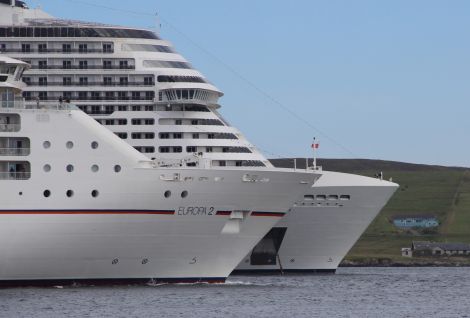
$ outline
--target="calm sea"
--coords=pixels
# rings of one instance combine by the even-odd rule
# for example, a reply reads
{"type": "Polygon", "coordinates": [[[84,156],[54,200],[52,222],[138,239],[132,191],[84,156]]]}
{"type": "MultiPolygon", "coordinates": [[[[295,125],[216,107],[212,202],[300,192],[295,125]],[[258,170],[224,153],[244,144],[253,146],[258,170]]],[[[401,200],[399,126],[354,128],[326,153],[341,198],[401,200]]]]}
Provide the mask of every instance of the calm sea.
{"type": "Polygon", "coordinates": [[[233,276],[225,285],[176,285],[105,287],[29,288],[0,290],[0,317],[205,317],[396,317],[470,317],[470,268],[343,268],[335,275],[255,276],[233,276]]]}

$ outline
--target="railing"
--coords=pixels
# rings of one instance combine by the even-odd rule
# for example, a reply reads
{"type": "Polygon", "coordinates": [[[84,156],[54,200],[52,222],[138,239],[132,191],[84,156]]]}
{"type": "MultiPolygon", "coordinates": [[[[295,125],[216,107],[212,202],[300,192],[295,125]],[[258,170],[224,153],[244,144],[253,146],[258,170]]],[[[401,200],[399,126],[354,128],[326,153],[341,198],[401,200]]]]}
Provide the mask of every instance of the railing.
{"type": "MultiPolygon", "coordinates": [[[[74,105],[69,103],[59,103],[57,98],[51,99],[54,103],[45,104],[38,100],[31,98],[24,100],[35,101],[37,103],[26,105],[23,101],[19,101],[4,103],[0,102],[0,106],[1,106],[0,110],[5,111],[5,109],[39,109],[62,110],[75,110],[79,109],[74,105]]],[[[20,127],[20,124],[4,124],[0,123],[0,132],[13,131],[19,131],[20,127]],[[2,130],[6,128],[8,130],[2,130]]]]}
{"type": "Polygon", "coordinates": [[[7,156],[26,156],[30,154],[30,148],[0,148],[0,155],[7,156]]]}
{"type": "MultiPolygon", "coordinates": [[[[61,98],[65,99],[69,99],[74,100],[78,102],[83,101],[153,101],[153,97],[108,97],[104,96],[96,97],[90,97],[64,96],[61,98]]],[[[39,97],[40,102],[41,101],[58,101],[60,97],[39,97]]],[[[33,101],[36,99],[33,97],[26,97],[25,100],[28,101],[33,101]]]]}
{"type": "Polygon", "coordinates": [[[48,65],[44,66],[36,65],[32,65],[31,69],[35,70],[39,69],[40,70],[68,70],[66,69],[75,70],[85,70],[89,69],[94,70],[113,69],[120,70],[118,69],[125,70],[134,70],[136,66],[132,65],[123,66],[117,65],[106,66],[102,65],[89,65],[85,66],[75,65],[66,66],[60,65],[48,65]]]}
{"type": "Polygon", "coordinates": [[[20,130],[21,126],[20,124],[0,124],[0,132],[18,132],[20,130]]]}
{"type": "Polygon", "coordinates": [[[49,82],[24,82],[29,86],[63,86],[67,87],[74,86],[103,86],[116,87],[139,86],[144,87],[146,86],[151,87],[155,85],[155,83],[133,82],[128,82],[124,83],[118,82],[110,82],[112,83],[106,82],[53,82],[47,81],[49,82]]]}
{"type": "Polygon", "coordinates": [[[62,54],[79,53],[83,54],[90,53],[110,53],[108,54],[114,53],[114,49],[58,49],[23,49],[19,48],[21,49],[0,49],[0,52],[5,53],[22,53],[26,54],[33,53],[64,53],[62,54]]]}
{"type": "Polygon", "coordinates": [[[31,172],[0,172],[0,180],[27,180],[31,178],[31,172]]]}

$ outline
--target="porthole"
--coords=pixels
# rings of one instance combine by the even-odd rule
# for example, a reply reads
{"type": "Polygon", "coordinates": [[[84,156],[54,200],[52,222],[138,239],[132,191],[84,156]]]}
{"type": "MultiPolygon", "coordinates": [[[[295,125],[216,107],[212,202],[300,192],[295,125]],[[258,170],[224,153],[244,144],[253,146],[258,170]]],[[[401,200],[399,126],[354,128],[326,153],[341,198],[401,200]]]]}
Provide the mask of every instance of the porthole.
{"type": "Polygon", "coordinates": [[[164,196],[165,198],[169,198],[171,195],[171,191],[167,190],[166,192],[165,190],[164,196]]]}
{"type": "Polygon", "coordinates": [[[188,195],[188,191],[184,191],[181,193],[181,197],[183,198],[186,198],[188,195]]]}
{"type": "Polygon", "coordinates": [[[68,172],[73,172],[74,170],[74,166],[70,164],[66,166],[67,173],[68,172]]]}
{"type": "Polygon", "coordinates": [[[51,166],[48,164],[47,164],[43,166],[43,170],[46,172],[50,172],[51,170],[51,166]]]}
{"type": "Polygon", "coordinates": [[[93,149],[97,149],[98,147],[98,142],[94,141],[91,143],[91,148],[93,149]]]}
{"type": "Polygon", "coordinates": [[[72,149],[74,145],[72,141],[68,141],[66,144],[66,148],[68,149],[72,149]]]}
{"type": "Polygon", "coordinates": [[[23,194],[23,192],[19,192],[19,195],[22,196],[23,194]]]}
{"type": "Polygon", "coordinates": [[[99,168],[99,166],[97,165],[92,165],[91,170],[93,172],[98,172],[99,168]]]}
{"type": "Polygon", "coordinates": [[[148,263],[149,261],[149,260],[145,258],[145,259],[142,260],[142,265],[144,265],[148,263]]]}
{"type": "Polygon", "coordinates": [[[43,146],[46,150],[47,149],[51,147],[51,142],[49,141],[45,141],[43,142],[43,146]]]}
{"type": "Polygon", "coordinates": [[[67,190],[67,191],[66,193],[67,197],[72,197],[74,195],[74,191],[72,190],[67,190]]]}
{"type": "Polygon", "coordinates": [[[94,198],[98,197],[99,193],[98,190],[93,190],[91,193],[92,197],[96,197],[94,198]]]}
{"type": "Polygon", "coordinates": [[[119,263],[119,260],[117,259],[113,259],[112,261],[112,265],[115,265],[119,263]]]}
{"type": "Polygon", "coordinates": [[[50,197],[51,193],[51,191],[49,190],[45,190],[43,193],[44,197],[50,197]]]}
{"type": "Polygon", "coordinates": [[[121,170],[121,166],[119,165],[115,165],[114,167],[114,171],[117,173],[119,173],[121,170]]]}

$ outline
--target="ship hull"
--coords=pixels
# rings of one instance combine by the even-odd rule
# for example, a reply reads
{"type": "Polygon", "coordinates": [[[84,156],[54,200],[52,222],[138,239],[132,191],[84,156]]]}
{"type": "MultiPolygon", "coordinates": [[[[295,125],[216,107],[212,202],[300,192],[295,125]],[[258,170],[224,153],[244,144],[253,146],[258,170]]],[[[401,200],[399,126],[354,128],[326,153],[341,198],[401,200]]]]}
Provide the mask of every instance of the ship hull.
{"type": "Polygon", "coordinates": [[[265,263],[255,262],[255,250],[245,257],[234,273],[271,273],[275,272],[308,273],[334,273],[342,260],[383,207],[397,188],[396,184],[388,182],[369,178],[375,185],[368,186],[361,182],[354,186],[347,186],[348,181],[363,178],[358,176],[345,181],[346,186],[334,186],[333,182],[328,184],[329,175],[323,175],[318,184],[313,187],[311,194],[316,195],[326,195],[326,201],[305,200],[294,207],[291,213],[278,223],[275,228],[285,229],[277,255],[266,253],[265,263]],[[338,195],[338,200],[328,200],[329,194],[338,195]],[[348,200],[340,200],[341,195],[347,195],[348,200]]]}

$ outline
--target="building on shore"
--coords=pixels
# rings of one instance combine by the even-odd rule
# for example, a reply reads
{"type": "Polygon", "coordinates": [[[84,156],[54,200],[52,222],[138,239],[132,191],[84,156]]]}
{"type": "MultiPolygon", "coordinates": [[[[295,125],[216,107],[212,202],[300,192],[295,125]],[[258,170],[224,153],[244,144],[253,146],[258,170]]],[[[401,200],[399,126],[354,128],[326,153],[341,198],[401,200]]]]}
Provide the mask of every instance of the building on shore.
{"type": "Polygon", "coordinates": [[[391,220],[394,226],[401,228],[415,228],[413,227],[422,228],[430,228],[439,226],[439,222],[436,216],[432,215],[397,215],[393,216],[391,220]]]}
{"type": "Polygon", "coordinates": [[[413,241],[411,248],[401,248],[402,256],[406,257],[410,257],[431,256],[431,257],[438,256],[470,256],[470,244],[462,243],[458,242],[450,243],[435,242],[423,241],[413,241]]]}

